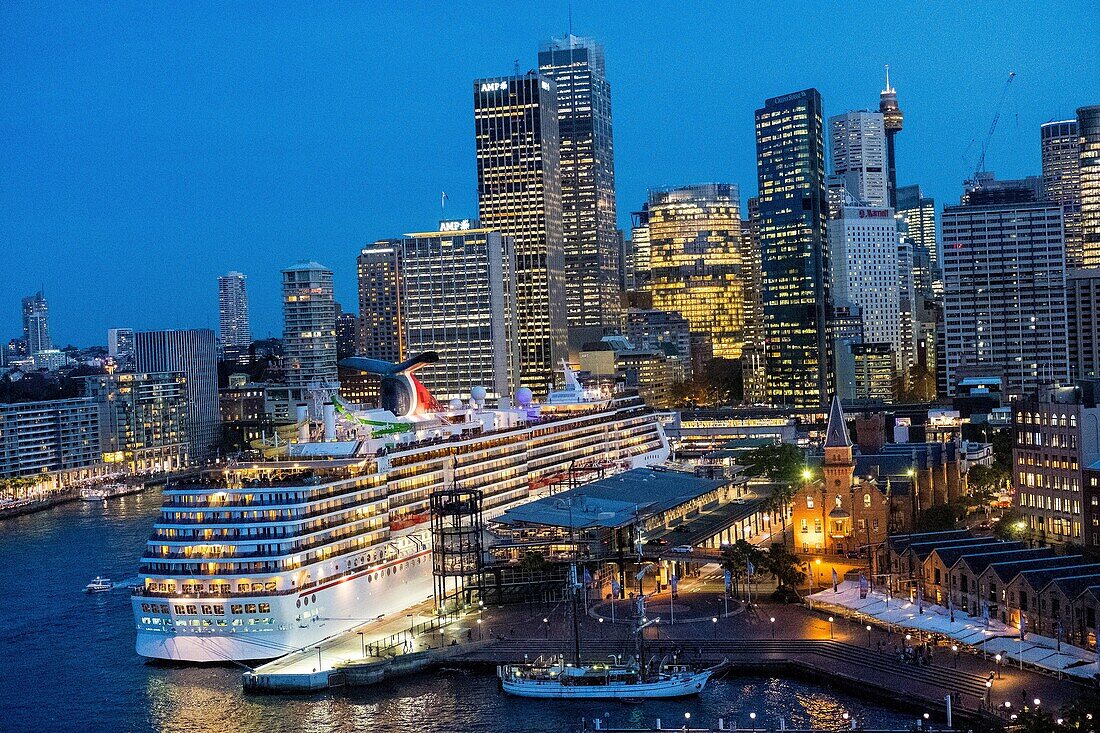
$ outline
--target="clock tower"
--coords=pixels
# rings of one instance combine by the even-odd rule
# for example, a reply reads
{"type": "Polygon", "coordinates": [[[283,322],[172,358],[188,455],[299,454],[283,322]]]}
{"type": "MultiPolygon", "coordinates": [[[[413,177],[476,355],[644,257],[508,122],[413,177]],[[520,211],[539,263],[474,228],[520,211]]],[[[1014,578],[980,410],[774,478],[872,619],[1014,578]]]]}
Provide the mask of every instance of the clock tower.
{"type": "Polygon", "coordinates": [[[834,396],[831,404],[824,445],[823,475],[827,494],[833,496],[846,491],[851,487],[855,469],[855,463],[853,453],[853,444],[849,436],[844,415],[839,398],[834,396]]]}

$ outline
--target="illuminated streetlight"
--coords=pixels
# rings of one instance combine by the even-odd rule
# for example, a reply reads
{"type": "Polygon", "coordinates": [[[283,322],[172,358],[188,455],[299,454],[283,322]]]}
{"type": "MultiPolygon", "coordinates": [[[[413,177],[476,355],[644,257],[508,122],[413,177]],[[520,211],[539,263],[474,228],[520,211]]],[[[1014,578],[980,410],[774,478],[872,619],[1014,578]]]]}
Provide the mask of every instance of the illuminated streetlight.
{"type": "Polygon", "coordinates": [[[712,624],[713,636],[716,640],[717,636],[717,624],[718,620],[717,617],[712,617],[712,624]]]}
{"type": "Polygon", "coordinates": [[[811,469],[807,468],[803,468],[801,474],[803,481],[809,481],[812,477],[812,473],[811,469]]]}
{"type": "Polygon", "coordinates": [[[830,640],[834,639],[833,633],[833,629],[834,617],[830,616],[828,618],[829,626],[830,640]]]}
{"type": "Polygon", "coordinates": [[[542,620],[544,625],[545,633],[547,641],[549,638],[549,619],[544,617],[542,620]]]}
{"type": "Polygon", "coordinates": [[[1042,701],[1038,698],[1034,698],[1033,702],[1036,707],[1040,706],[1041,702],[1042,701]]]}
{"type": "Polygon", "coordinates": [[[776,621],[775,617],[770,617],[770,619],[773,641],[776,637],[775,622],[776,621]]]}
{"type": "Polygon", "coordinates": [[[954,654],[954,667],[956,670],[958,666],[959,648],[957,644],[953,644],[951,649],[954,654]]]}
{"type": "Polygon", "coordinates": [[[868,649],[871,645],[871,638],[872,626],[868,624],[865,628],[867,632],[867,639],[868,649]]]}

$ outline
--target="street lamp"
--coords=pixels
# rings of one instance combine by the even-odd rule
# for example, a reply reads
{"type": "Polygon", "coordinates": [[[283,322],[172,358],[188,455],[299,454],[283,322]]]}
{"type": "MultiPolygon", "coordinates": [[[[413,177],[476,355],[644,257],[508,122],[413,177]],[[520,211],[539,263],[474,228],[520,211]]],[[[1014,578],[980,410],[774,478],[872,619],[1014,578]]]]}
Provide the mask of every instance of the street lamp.
{"type": "Polygon", "coordinates": [[[867,632],[867,643],[869,649],[871,646],[871,638],[872,626],[868,624],[865,628],[867,632]]]}
{"type": "Polygon", "coordinates": [[[478,635],[479,641],[482,640],[482,619],[478,618],[476,621],[478,630],[478,635]]]}
{"type": "Polygon", "coordinates": [[[1002,661],[1002,655],[999,653],[995,655],[995,661],[997,666],[996,669],[996,675],[999,680],[1001,676],[1000,670],[1002,661]]]}
{"type": "Polygon", "coordinates": [[[712,622],[713,638],[716,639],[717,637],[717,624],[718,620],[717,617],[712,617],[712,622]]]}
{"type": "Polygon", "coordinates": [[[834,618],[833,616],[828,616],[830,640],[834,638],[833,632],[833,628],[834,618]]]}
{"type": "Polygon", "coordinates": [[[755,725],[756,713],[754,712],[750,712],[749,717],[751,722],[750,723],[752,730],[754,731],[756,730],[755,725]]]}
{"type": "Polygon", "coordinates": [[[772,631],[772,635],[773,641],[776,637],[775,622],[776,620],[774,616],[770,617],[771,629],[772,631]]]}
{"type": "Polygon", "coordinates": [[[953,644],[951,649],[954,654],[954,668],[956,669],[958,668],[959,648],[957,644],[953,644]]]}
{"type": "Polygon", "coordinates": [[[599,625],[600,623],[600,633],[602,639],[604,635],[603,628],[602,624],[604,623],[604,618],[599,616],[598,621],[599,625]]]}
{"type": "Polygon", "coordinates": [[[1034,705],[1037,707],[1039,707],[1041,703],[1041,701],[1039,698],[1035,698],[1033,701],[1034,705]]]}
{"type": "Polygon", "coordinates": [[[989,706],[991,689],[992,685],[992,679],[987,679],[985,683],[986,688],[985,699],[985,704],[987,708],[989,706]]]}
{"type": "Polygon", "coordinates": [[[690,721],[691,716],[690,712],[685,712],[684,715],[685,723],[683,729],[685,731],[687,731],[690,721]]]}
{"type": "Polygon", "coordinates": [[[543,621],[546,638],[548,641],[549,637],[549,619],[544,617],[542,620],[543,621]]]}

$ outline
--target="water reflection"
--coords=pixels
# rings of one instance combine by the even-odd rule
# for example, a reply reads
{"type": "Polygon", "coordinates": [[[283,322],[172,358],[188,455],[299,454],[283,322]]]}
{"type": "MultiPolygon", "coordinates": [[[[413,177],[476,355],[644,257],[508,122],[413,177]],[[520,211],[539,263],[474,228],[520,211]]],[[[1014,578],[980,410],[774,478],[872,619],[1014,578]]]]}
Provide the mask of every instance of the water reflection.
{"type": "Polygon", "coordinates": [[[304,731],[311,733],[334,731],[392,733],[514,732],[563,733],[579,730],[582,720],[598,716],[616,726],[651,726],[658,717],[670,725],[682,722],[687,711],[695,723],[715,725],[720,717],[745,727],[750,712],[757,712],[757,725],[777,726],[780,715],[792,724],[839,728],[843,711],[871,724],[904,726],[909,716],[879,708],[859,699],[804,682],[765,678],[728,678],[713,682],[701,699],[628,705],[614,702],[525,701],[503,696],[492,673],[442,672],[413,677],[396,684],[304,697],[246,696],[241,692],[240,667],[177,667],[147,664],[134,653],[133,622],[125,589],[89,596],[80,591],[95,574],[118,580],[132,578],[161,499],[158,491],[105,503],[73,503],[37,514],[0,523],[0,586],[4,599],[4,636],[0,650],[0,729],[15,731],[86,731],[93,723],[102,730],[172,733],[304,731]]]}

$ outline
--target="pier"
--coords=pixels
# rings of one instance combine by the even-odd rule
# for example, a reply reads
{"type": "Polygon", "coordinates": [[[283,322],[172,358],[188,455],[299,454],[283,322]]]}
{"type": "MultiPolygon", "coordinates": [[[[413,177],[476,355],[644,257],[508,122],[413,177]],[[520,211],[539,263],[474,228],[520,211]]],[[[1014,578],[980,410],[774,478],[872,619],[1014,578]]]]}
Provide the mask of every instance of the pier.
{"type": "MultiPolygon", "coordinates": [[[[936,730],[944,730],[949,697],[955,723],[980,729],[1008,724],[1010,711],[1039,698],[1053,710],[1084,691],[1081,686],[1030,671],[998,667],[977,653],[940,651],[933,664],[917,664],[894,653],[905,636],[875,626],[869,632],[862,622],[824,616],[802,606],[755,605],[744,612],[722,618],[695,619],[661,626],[645,643],[652,658],[704,666],[725,660],[727,674],[777,675],[831,684],[856,694],[889,699],[921,716],[927,712],[936,730]]],[[[441,624],[434,620],[410,624],[408,618],[384,619],[261,666],[244,675],[244,688],[251,693],[309,693],[336,688],[363,686],[441,667],[495,670],[497,665],[569,654],[571,626],[560,611],[517,606],[500,608],[474,608],[441,624]]],[[[626,626],[588,617],[582,622],[583,656],[588,661],[634,653],[626,626]]],[[[701,607],[702,597],[689,599],[701,607]]],[[[428,603],[420,611],[431,612],[428,603]]]]}

